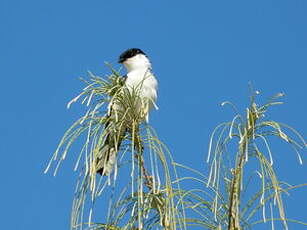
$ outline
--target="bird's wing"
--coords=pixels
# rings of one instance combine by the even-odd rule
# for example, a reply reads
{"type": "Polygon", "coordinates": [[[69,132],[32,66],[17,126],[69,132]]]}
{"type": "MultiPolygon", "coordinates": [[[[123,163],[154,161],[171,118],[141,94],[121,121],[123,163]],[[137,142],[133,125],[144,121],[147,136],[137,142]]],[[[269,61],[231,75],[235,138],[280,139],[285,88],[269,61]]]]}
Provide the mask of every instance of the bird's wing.
{"type": "MultiPolygon", "coordinates": [[[[108,109],[108,118],[106,123],[104,129],[106,133],[105,139],[103,143],[99,148],[96,158],[96,168],[97,168],[96,172],[102,175],[110,175],[111,172],[116,162],[116,154],[120,147],[123,138],[126,132],[125,128],[119,128],[115,127],[117,123],[113,121],[116,120],[116,110],[119,109],[117,104],[115,104],[114,100],[111,100],[108,109]]],[[[123,80],[122,84],[124,85],[128,75],[124,75],[122,80],[123,80]]]]}

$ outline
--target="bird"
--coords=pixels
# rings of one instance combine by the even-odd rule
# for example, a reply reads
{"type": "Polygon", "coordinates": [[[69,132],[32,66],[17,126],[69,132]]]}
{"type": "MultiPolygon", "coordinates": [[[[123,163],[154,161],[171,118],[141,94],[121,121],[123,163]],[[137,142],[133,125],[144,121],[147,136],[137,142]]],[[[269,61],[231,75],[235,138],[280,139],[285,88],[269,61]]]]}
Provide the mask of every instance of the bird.
{"type": "MultiPolygon", "coordinates": [[[[130,48],[122,53],[119,57],[118,62],[124,66],[127,72],[127,73],[123,78],[123,88],[127,90],[131,94],[136,92],[139,99],[139,102],[134,105],[138,108],[133,108],[136,112],[142,113],[142,118],[139,122],[149,122],[149,113],[152,108],[158,109],[158,106],[156,105],[157,97],[158,83],[156,78],[152,72],[152,68],[151,63],[147,55],[139,48],[130,48]]],[[[102,145],[98,149],[96,160],[96,172],[101,175],[109,176],[111,173],[117,160],[117,153],[120,147],[123,138],[128,129],[129,124],[120,125],[120,127],[113,127],[117,124],[109,122],[104,127],[109,131],[102,145]]],[[[108,116],[114,119],[120,119],[117,114],[122,114],[124,105],[110,101],[108,112],[108,116]]]]}

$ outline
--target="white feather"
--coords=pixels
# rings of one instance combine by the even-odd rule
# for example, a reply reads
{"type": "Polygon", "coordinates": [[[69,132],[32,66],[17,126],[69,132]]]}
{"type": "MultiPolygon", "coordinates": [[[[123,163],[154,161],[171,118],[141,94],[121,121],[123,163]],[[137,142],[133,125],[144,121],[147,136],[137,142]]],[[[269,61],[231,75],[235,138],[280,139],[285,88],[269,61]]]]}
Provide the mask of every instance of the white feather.
{"type": "Polygon", "coordinates": [[[137,90],[139,95],[141,99],[145,99],[148,104],[148,110],[146,116],[148,122],[148,114],[151,108],[159,109],[156,104],[157,96],[158,83],[155,77],[151,71],[151,65],[149,60],[146,56],[142,54],[137,55],[128,59],[123,63],[127,69],[128,73],[127,74],[127,78],[125,84],[128,89],[133,90],[131,89],[137,90]]]}

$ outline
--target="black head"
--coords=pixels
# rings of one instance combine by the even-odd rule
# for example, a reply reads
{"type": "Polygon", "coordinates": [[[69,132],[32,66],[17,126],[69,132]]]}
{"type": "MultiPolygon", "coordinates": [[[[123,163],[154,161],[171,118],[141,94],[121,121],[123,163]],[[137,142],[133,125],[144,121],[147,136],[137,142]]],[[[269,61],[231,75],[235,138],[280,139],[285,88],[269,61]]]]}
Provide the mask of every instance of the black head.
{"type": "Polygon", "coordinates": [[[130,58],[135,56],[136,55],[141,54],[146,55],[141,49],[137,48],[133,48],[129,49],[124,52],[119,56],[119,60],[118,61],[119,63],[123,63],[126,60],[130,58]]]}

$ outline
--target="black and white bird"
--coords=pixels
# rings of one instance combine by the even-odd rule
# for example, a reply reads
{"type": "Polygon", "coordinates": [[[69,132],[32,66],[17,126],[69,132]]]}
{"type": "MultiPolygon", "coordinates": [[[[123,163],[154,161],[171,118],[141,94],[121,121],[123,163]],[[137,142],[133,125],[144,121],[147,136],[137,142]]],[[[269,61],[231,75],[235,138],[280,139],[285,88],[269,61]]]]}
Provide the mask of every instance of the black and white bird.
{"type": "MultiPolygon", "coordinates": [[[[140,102],[137,106],[140,108],[134,108],[137,112],[141,108],[145,122],[149,122],[149,113],[152,108],[158,109],[156,104],[157,96],[157,90],[158,84],[156,79],[152,72],[151,63],[146,54],[140,49],[136,48],[132,48],[127,50],[120,55],[118,62],[124,65],[128,73],[124,77],[125,81],[123,86],[130,92],[137,92],[140,102]]],[[[117,132],[109,132],[103,144],[99,149],[96,160],[96,172],[102,175],[110,175],[116,163],[117,157],[117,152],[121,144],[121,138],[117,138],[117,142],[115,136],[123,136],[126,131],[125,127],[120,129],[116,128],[117,132]]],[[[109,104],[109,116],[116,117],[122,109],[122,106],[116,103],[109,104]]],[[[106,126],[107,129],[108,124],[106,126]]]]}

